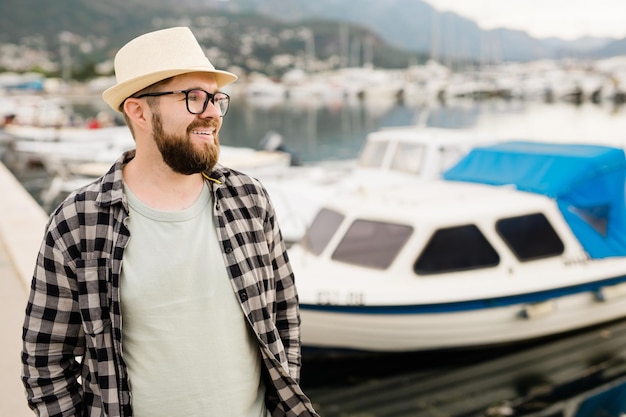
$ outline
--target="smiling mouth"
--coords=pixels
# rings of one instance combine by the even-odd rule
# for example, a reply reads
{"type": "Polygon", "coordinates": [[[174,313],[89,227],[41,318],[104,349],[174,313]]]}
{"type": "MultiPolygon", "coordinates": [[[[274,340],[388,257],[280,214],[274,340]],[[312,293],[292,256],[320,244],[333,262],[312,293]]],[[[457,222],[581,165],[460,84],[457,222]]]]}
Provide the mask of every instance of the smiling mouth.
{"type": "Polygon", "coordinates": [[[212,136],[214,135],[214,131],[213,130],[209,131],[193,130],[191,132],[192,134],[205,135],[209,136],[208,135],[212,136]]]}

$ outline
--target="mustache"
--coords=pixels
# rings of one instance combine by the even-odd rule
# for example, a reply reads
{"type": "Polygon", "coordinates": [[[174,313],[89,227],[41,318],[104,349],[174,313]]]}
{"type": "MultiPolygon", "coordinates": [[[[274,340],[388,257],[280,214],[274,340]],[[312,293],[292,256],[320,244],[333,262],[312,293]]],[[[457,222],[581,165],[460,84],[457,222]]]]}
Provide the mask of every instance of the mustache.
{"type": "Polygon", "coordinates": [[[201,120],[199,121],[195,121],[189,125],[187,129],[187,133],[190,134],[192,130],[194,130],[200,128],[214,128],[217,133],[218,124],[219,125],[217,121],[211,120],[201,120]]]}

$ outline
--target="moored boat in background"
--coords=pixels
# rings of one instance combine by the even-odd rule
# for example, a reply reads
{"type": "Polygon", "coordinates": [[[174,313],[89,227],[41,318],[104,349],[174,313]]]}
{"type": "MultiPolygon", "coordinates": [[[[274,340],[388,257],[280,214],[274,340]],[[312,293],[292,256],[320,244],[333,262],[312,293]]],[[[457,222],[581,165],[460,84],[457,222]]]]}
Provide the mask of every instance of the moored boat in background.
{"type": "Polygon", "coordinates": [[[417,126],[386,127],[369,133],[366,137],[359,155],[355,161],[340,163],[322,163],[291,167],[287,170],[276,171],[270,175],[261,175],[260,178],[267,188],[274,203],[284,237],[290,244],[299,241],[322,205],[333,197],[359,189],[363,192],[374,192],[389,185],[405,183],[410,184],[439,178],[444,171],[455,163],[473,147],[479,144],[494,143],[496,139],[490,135],[463,129],[448,129],[417,126]]]}
{"type": "Polygon", "coordinates": [[[302,341],[305,346],[328,349],[349,349],[369,351],[410,351],[476,347],[513,343],[563,333],[626,316],[626,212],[624,200],[626,165],[623,149],[591,145],[552,144],[537,142],[509,142],[475,148],[444,174],[445,180],[380,187],[376,193],[350,192],[325,203],[301,243],[290,248],[290,256],[298,282],[302,315],[302,341]]]}

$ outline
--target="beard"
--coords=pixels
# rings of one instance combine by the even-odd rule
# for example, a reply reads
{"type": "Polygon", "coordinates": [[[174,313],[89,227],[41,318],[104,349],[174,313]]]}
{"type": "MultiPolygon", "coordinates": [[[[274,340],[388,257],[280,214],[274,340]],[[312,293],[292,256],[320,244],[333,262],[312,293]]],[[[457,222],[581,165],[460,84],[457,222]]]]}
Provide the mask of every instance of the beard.
{"type": "Polygon", "coordinates": [[[154,139],[165,163],[175,172],[185,175],[190,175],[198,173],[211,171],[217,163],[219,155],[219,139],[217,131],[217,123],[211,120],[194,122],[188,126],[186,136],[166,133],[163,129],[162,120],[159,113],[154,112],[152,117],[153,131],[154,139]],[[215,127],[214,139],[214,143],[210,143],[202,144],[202,148],[197,147],[191,142],[190,137],[191,131],[203,127],[215,127]]]}

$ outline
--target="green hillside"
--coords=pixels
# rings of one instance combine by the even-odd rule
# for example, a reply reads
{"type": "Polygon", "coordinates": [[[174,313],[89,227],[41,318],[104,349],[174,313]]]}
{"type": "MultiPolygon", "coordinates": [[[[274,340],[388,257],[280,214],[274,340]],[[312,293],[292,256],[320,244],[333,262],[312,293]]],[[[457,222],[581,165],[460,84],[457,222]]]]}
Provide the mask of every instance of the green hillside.
{"type": "Polygon", "coordinates": [[[0,43],[12,43],[48,51],[52,59],[60,61],[61,42],[62,38],[72,58],[72,72],[75,77],[86,78],[92,75],[96,64],[112,57],[119,46],[141,33],[166,27],[183,25],[191,27],[202,43],[209,51],[210,58],[222,67],[234,65],[245,71],[257,71],[276,76],[304,62],[310,62],[311,46],[319,66],[339,65],[338,56],[346,53],[347,48],[360,52],[354,65],[362,64],[366,44],[371,50],[371,61],[375,67],[401,68],[426,58],[417,54],[389,46],[378,35],[363,27],[326,20],[319,20],[291,23],[251,13],[240,13],[203,6],[165,5],[158,1],[140,0],[109,0],[105,2],[94,0],[63,0],[57,1],[21,0],[12,4],[0,3],[0,43]],[[294,57],[286,64],[277,58],[285,56],[294,57]],[[302,33],[313,33],[313,38],[308,40],[302,33]]]}

